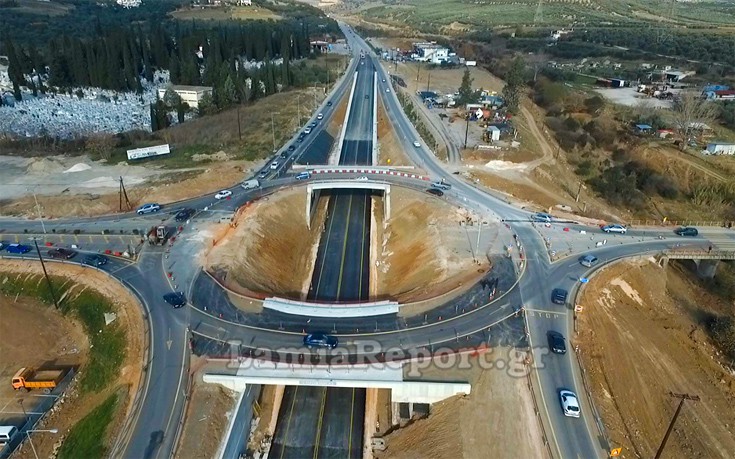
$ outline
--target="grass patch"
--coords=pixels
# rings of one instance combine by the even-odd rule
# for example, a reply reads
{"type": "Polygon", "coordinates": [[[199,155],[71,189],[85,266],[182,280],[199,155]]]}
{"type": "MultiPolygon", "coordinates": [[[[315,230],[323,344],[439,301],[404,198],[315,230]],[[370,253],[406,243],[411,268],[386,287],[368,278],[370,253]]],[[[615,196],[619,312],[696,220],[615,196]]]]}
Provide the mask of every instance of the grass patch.
{"type": "Polygon", "coordinates": [[[176,19],[183,20],[214,20],[218,21],[229,20],[279,20],[283,18],[272,11],[265,8],[253,6],[249,7],[243,6],[229,6],[218,8],[182,8],[169,14],[176,19]]]}
{"type": "MultiPolygon", "coordinates": [[[[77,294],[68,291],[75,286],[65,278],[51,276],[51,281],[57,298],[64,298],[60,303],[62,313],[80,320],[91,342],[90,360],[80,379],[80,389],[82,393],[97,392],[107,387],[116,377],[125,356],[125,331],[116,323],[105,325],[104,313],[115,311],[112,304],[103,296],[96,292],[87,290],[77,294]]],[[[23,275],[7,273],[1,273],[0,293],[11,297],[19,294],[37,299],[49,305],[54,304],[47,284],[41,275],[23,275]]]]}
{"type": "Polygon", "coordinates": [[[89,459],[106,457],[107,453],[107,449],[104,445],[108,426],[112,421],[114,416],[118,398],[117,394],[113,394],[76,424],[70,431],[68,435],[65,439],[58,453],[58,459],[73,459],[82,458],[89,459]]]}

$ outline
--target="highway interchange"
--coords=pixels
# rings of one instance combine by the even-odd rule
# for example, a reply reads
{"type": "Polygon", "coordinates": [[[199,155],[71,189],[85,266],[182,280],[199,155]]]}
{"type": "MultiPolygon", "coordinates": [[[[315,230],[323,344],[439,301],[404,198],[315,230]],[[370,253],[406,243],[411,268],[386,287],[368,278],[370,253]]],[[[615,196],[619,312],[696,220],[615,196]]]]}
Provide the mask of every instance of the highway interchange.
{"type": "MultiPolygon", "coordinates": [[[[479,341],[490,328],[524,308],[525,323],[537,370],[532,373],[541,409],[544,427],[553,457],[606,457],[607,452],[580,380],[580,370],[571,348],[566,355],[547,355],[546,333],[551,330],[573,337],[573,298],[581,277],[589,276],[591,270],[580,265],[576,257],[583,253],[594,253],[601,261],[598,267],[623,257],[658,253],[674,246],[671,230],[646,230],[608,237],[611,243],[588,251],[586,239],[580,237],[575,254],[551,263],[544,240],[547,227],[530,222],[528,211],[518,209],[456,176],[447,173],[443,164],[427,149],[412,146],[418,135],[403,113],[393,90],[388,93],[384,82],[377,89],[402,146],[413,162],[435,180],[442,178],[453,187],[443,198],[492,216],[499,222],[504,221],[525,247],[526,264],[517,282],[494,304],[460,313],[441,323],[401,324],[391,317],[378,324],[374,318],[365,319],[363,327],[355,327],[354,319],[323,322],[315,319],[307,328],[306,318],[294,317],[292,326],[283,327],[280,321],[252,324],[247,316],[221,320],[201,303],[213,301],[198,296],[194,287],[204,281],[199,269],[179,260],[172,269],[166,247],[145,247],[135,263],[114,260],[102,268],[128,287],[145,307],[144,315],[150,327],[146,378],[138,408],[114,451],[125,458],[169,458],[174,450],[185,403],[190,339],[196,335],[240,340],[253,350],[285,348],[297,349],[301,344],[300,328],[337,330],[341,341],[353,354],[374,355],[381,351],[356,347],[359,340],[371,340],[384,349],[400,349],[407,353],[444,344],[451,346],[465,336],[479,341]],[[581,403],[582,419],[563,417],[556,394],[561,387],[577,392],[581,403]],[[162,294],[175,288],[187,292],[191,307],[174,310],[161,301],[162,294]],[[569,289],[572,298],[564,305],[552,304],[549,294],[555,286],[569,289]],[[177,273],[175,282],[166,274],[172,270],[177,273]]],[[[232,199],[216,201],[209,195],[165,207],[160,214],[140,216],[130,213],[97,218],[45,221],[45,231],[78,229],[84,234],[98,234],[105,228],[128,232],[171,220],[175,209],[189,206],[199,212],[192,222],[185,225],[184,233],[193,232],[198,219],[210,221],[231,214],[244,203],[287,187],[302,186],[288,169],[309,150],[332,148],[324,128],[338,99],[347,93],[354,71],[359,74],[354,96],[370,103],[356,104],[347,129],[341,160],[347,164],[369,164],[371,115],[361,112],[363,106],[372,105],[373,79],[358,66],[376,70],[379,81],[391,79],[359,36],[346,27],[346,35],[355,53],[365,50],[367,65],[356,56],[342,81],[336,85],[331,97],[333,107],[322,106],[325,118],[296,150],[263,180],[262,188],[248,191],[234,185],[232,199]]],[[[365,235],[369,230],[369,194],[334,194],[330,205],[332,233],[322,241],[309,299],[347,301],[365,298],[365,235]],[[339,250],[326,249],[333,242],[339,250]],[[343,244],[347,240],[364,243],[343,244]]],[[[319,449],[319,457],[344,457],[344,451],[361,450],[361,433],[345,444],[345,429],[362,428],[359,391],[339,392],[333,401],[324,388],[301,388],[290,391],[284,400],[287,417],[311,404],[312,412],[327,412],[341,427],[341,433],[322,433],[321,425],[333,425],[321,415],[315,418],[319,428],[302,434],[310,455],[319,449]]],[[[42,235],[40,222],[2,218],[0,226],[6,234],[42,235]]],[[[407,179],[368,176],[372,180],[386,180],[397,185],[424,190],[427,184],[407,179]]],[[[578,233],[582,229],[594,234],[600,230],[569,223],[553,223],[553,227],[565,226],[578,233]]],[[[693,246],[703,247],[709,244],[706,230],[701,237],[693,239],[693,246]]],[[[183,243],[177,242],[170,250],[171,259],[175,258],[183,243]]],[[[294,450],[283,457],[300,457],[306,450],[294,450]]],[[[344,178],[356,178],[357,174],[347,174],[344,178]]]]}

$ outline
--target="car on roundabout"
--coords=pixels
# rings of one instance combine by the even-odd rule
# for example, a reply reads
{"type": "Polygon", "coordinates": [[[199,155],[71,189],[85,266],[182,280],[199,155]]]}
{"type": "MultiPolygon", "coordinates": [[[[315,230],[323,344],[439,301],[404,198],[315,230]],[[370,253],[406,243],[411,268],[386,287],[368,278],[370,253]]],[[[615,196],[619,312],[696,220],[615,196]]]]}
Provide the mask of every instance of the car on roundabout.
{"type": "Polygon", "coordinates": [[[70,259],[77,255],[77,252],[73,250],[64,248],[53,248],[47,252],[49,257],[55,259],[70,259]]]}
{"type": "Polygon", "coordinates": [[[693,227],[680,227],[674,231],[675,234],[679,236],[683,236],[694,237],[698,236],[698,232],[697,228],[693,227]]]}
{"type": "Polygon", "coordinates": [[[624,225],[618,224],[608,224],[610,225],[605,225],[601,227],[602,231],[606,233],[612,233],[625,234],[627,233],[627,229],[624,225]]]}
{"type": "Polygon", "coordinates": [[[547,336],[549,345],[549,349],[556,354],[565,354],[567,350],[564,336],[560,333],[555,331],[548,331],[547,336]]]}
{"type": "Polygon", "coordinates": [[[171,292],[164,295],[163,296],[164,301],[176,309],[180,308],[186,305],[187,301],[185,296],[183,292],[171,292]]]}
{"type": "Polygon", "coordinates": [[[175,216],[175,221],[180,222],[186,221],[190,219],[194,214],[195,210],[191,208],[185,208],[178,211],[175,216]]]}
{"type": "Polygon", "coordinates": [[[590,268],[597,264],[599,260],[598,259],[598,258],[592,255],[585,255],[581,257],[580,257],[579,261],[581,265],[590,268]]]}
{"type": "Polygon", "coordinates": [[[333,349],[337,347],[338,343],[338,339],[334,336],[319,332],[311,333],[304,336],[303,341],[304,346],[310,349],[315,348],[326,348],[333,349]]]}
{"type": "Polygon", "coordinates": [[[231,196],[232,196],[232,191],[228,190],[221,190],[215,195],[215,199],[220,200],[228,198],[231,196]]]}
{"type": "Polygon", "coordinates": [[[146,203],[139,207],[135,212],[139,215],[143,215],[149,213],[158,212],[161,208],[160,204],[154,203],[146,203]]]}
{"type": "Polygon", "coordinates": [[[560,288],[556,288],[552,290],[551,299],[554,304],[562,305],[566,304],[568,293],[566,290],[560,288]]]}
{"type": "Polygon", "coordinates": [[[580,418],[580,409],[578,400],[576,394],[573,392],[565,389],[559,390],[559,395],[562,409],[565,416],[569,417],[580,418]]]}
{"type": "Polygon", "coordinates": [[[436,188],[430,188],[425,191],[428,193],[438,197],[442,197],[444,194],[445,193],[441,190],[436,188]]]}
{"type": "Polygon", "coordinates": [[[106,256],[99,254],[92,254],[83,258],[82,264],[90,266],[94,266],[99,267],[107,264],[108,260],[106,256]]]}
{"type": "Polygon", "coordinates": [[[31,247],[27,245],[14,243],[16,244],[10,244],[5,247],[5,249],[8,253],[17,254],[23,254],[27,253],[31,251],[31,247]]]}

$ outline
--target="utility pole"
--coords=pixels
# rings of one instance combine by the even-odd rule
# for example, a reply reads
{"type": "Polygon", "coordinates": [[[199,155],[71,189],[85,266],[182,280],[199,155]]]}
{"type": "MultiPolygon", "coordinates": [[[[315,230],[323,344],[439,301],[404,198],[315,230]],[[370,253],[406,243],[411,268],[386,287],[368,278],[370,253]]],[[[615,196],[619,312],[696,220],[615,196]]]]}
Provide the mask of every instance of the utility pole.
{"type": "Polygon", "coordinates": [[[297,94],[297,106],[298,118],[297,129],[300,129],[301,124],[300,105],[300,94],[297,94]]]}
{"type": "Polygon", "coordinates": [[[679,394],[670,392],[670,396],[677,398],[680,398],[680,402],[669,425],[664,437],[656,454],[654,459],[658,459],[660,458],[665,447],[668,439],[683,406],[685,400],[698,401],[701,399],[696,395],[684,394],[679,394]]]}
{"type": "Polygon", "coordinates": [[[478,219],[478,234],[476,247],[477,259],[478,257],[477,261],[479,265],[479,257],[480,251],[479,252],[480,245],[479,247],[480,242],[482,225],[482,219],[478,219]]]}
{"type": "Polygon", "coordinates": [[[41,255],[40,250],[38,244],[38,238],[30,238],[34,243],[42,268],[49,290],[51,296],[55,306],[57,310],[60,309],[51,281],[46,270],[44,261],[41,255]]]}
{"type": "Polygon", "coordinates": [[[468,148],[467,147],[468,132],[469,126],[469,116],[467,116],[466,119],[466,129],[464,143],[464,149],[468,148]]]}
{"type": "Polygon", "coordinates": [[[123,196],[126,204],[126,210],[130,210],[132,206],[129,200],[124,185],[123,178],[121,175],[119,178],[119,209],[121,213],[123,210],[123,196]]]}
{"type": "Polygon", "coordinates": [[[575,198],[575,202],[578,202],[580,197],[581,192],[583,187],[583,183],[580,181],[578,190],[575,198]]]}
{"type": "Polygon", "coordinates": [[[277,149],[276,146],[276,142],[274,126],[274,115],[278,114],[279,115],[281,114],[278,112],[273,112],[271,113],[272,129],[272,130],[273,150],[274,154],[277,149]]]}
{"type": "Polygon", "coordinates": [[[430,88],[430,81],[431,73],[429,69],[427,84],[427,92],[429,92],[430,88]]]}
{"type": "Polygon", "coordinates": [[[242,140],[241,128],[240,117],[240,106],[238,103],[237,114],[237,118],[238,130],[239,140],[242,140]]]}
{"type": "Polygon", "coordinates": [[[42,229],[44,234],[47,234],[44,223],[43,218],[37,198],[37,196],[34,189],[32,192],[34,199],[37,212],[41,223],[42,229]]]}

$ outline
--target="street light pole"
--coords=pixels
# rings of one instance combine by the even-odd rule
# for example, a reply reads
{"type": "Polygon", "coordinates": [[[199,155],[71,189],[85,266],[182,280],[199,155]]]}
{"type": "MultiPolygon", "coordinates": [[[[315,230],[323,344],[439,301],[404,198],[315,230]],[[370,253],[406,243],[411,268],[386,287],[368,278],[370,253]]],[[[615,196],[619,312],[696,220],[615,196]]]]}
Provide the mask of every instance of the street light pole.
{"type": "Polygon", "coordinates": [[[30,238],[34,243],[42,268],[52,299],[57,310],[60,309],[52,284],[47,272],[43,258],[41,255],[39,247],[37,243],[38,239],[34,237],[35,238],[30,238]]]}
{"type": "MultiPolygon", "coordinates": [[[[32,192],[34,199],[36,208],[42,228],[44,234],[47,234],[40,207],[39,203],[37,199],[37,196],[34,189],[32,192]]],[[[27,190],[28,192],[28,187],[27,190]]]]}
{"type": "Polygon", "coordinates": [[[679,394],[671,392],[670,395],[673,397],[680,398],[680,402],[669,425],[664,437],[656,454],[654,459],[659,459],[661,456],[671,432],[683,406],[685,400],[698,401],[701,399],[695,395],[683,394],[679,394]]]}
{"type": "Polygon", "coordinates": [[[273,148],[273,152],[277,151],[276,150],[276,143],[274,125],[274,117],[275,113],[272,112],[271,114],[272,134],[273,148]]]}
{"type": "Polygon", "coordinates": [[[26,435],[31,447],[34,454],[35,459],[39,459],[38,455],[33,444],[30,434],[31,433],[47,432],[48,433],[56,434],[58,433],[58,429],[53,428],[55,429],[38,429],[26,430],[26,435]]]}

